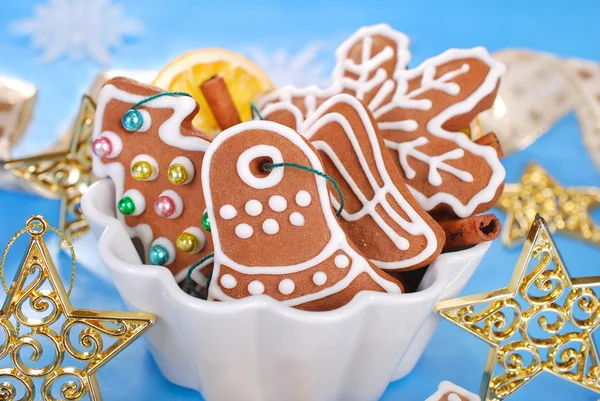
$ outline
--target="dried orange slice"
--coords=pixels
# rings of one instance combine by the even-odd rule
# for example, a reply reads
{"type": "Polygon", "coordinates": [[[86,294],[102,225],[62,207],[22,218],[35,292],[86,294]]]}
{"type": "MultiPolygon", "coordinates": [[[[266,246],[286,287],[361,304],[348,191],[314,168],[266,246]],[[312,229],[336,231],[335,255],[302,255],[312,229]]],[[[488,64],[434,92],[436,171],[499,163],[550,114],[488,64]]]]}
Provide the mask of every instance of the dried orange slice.
{"type": "Polygon", "coordinates": [[[471,121],[470,125],[462,130],[460,131],[466,134],[470,139],[474,141],[482,137],[483,136],[483,132],[481,124],[479,119],[477,117],[472,121],[471,121]]]}
{"type": "Polygon", "coordinates": [[[197,128],[211,134],[217,134],[220,130],[215,118],[200,89],[201,84],[216,75],[221,76],[226,84],[242,122],[252,119],[250,103],[254,101],[261,95],[272,91],[275,87],[268,75],[252,62],[239,54],[228,50],[216,48],[205,48],[189,52],[172,61],[158,73],[152,84],[169,91],[180,91],[190,93],[200,106],[199,113],[193,118],[193,125],[197,128]]]}

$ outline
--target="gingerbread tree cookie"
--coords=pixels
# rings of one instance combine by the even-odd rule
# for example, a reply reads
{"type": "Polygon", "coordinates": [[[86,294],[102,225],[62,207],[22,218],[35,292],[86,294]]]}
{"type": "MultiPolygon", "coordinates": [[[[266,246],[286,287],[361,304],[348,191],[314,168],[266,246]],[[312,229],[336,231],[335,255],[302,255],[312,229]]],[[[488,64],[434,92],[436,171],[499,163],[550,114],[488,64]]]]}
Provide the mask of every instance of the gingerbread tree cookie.
{"type": "Polygon", "coordinates": [[[360,29],[337,50],[337,66],[333,75],[333,84],[329,89],[284,87],[266,96],[261,102],[264,111],[274,108],[281,110],[283,102],[303,116],[311,115],[325,99],[342,92],[355,96],[369,107],[397,164],[414,196],[425,209],[435,214],[447,214],[464,217],[490,210],[502,192],[505,174],[496,147],[483,145],[498,145],[493,134],[474,143],[462,132],[480,112],[492,106],[505,66],[495,60],[482,48],[463,50],[450,50],[426,61],[416,69],[406,70],[405,65],[409,57],[404,36],[385,25],[360,29]]]}
{"type": "MultiPolygon", "coordinates": [[[[143,245],[146,262],[168,267],[179,281],[185,276],[188,267],[213,251],[212,239],[205,214],[206,205],[203,197],[200,170],[205,152],[210,142],[210,136],[192,127],[191,120],[196,114],[198,106],[194,100],[184,94],[163,94],[160,89],[125,78],[113,78],[105,84],[99,94],[93,137],[93,170],[98,177],[109,177],[115,182],[117,216],[128,228],[130,236],[140,238],[143,245]]],[[[208,262],[200,270],[206,275],[210,267],[208,262]]],[[[202,285],[203,277],[199,273],[195,278],[202,285]]]]}
{"type": "MultiPolygon", "coordinates": [[[[414,269],[428,264],[438,256],[444,244],[444,231],[427,212],[420,207],[408,189],[391,155],[387,150],[372,115],[364,104],[354,97],[344,94],[331,96],[304,122],[300,113],[287,106],[270,108],[263,113],[264,119],[278,121],[290,126],[297,127],[318,150],[327,172],[340,185],[346,202],[340,223],[350,238],[371,261],[382,269],[414,269]]],[[[333,198],[334,206],[338,207],[337,198],[333,198]]]]}
{"type": "Polygon", "coordinates": [[[237,125],[221,133],[210,146],[203,161],[202,179],[215,248],[214,267],[208,299],[223,301],[242,298],[253,295],[266,294],[284,303],[301,309],[318,311],[335,309],[349,302],[359,291],[366,290],[395,293],[402,292],[399,283],[369,262],[345,235],[333,211],[325,178],[297,167],[302,166],[322,172],[323,166],[313,147],[295,131],[280,124],[266,121],[253,121],[237,125]],[[295,167],[276,167],[278,163],[292,163],[295,167]]]}

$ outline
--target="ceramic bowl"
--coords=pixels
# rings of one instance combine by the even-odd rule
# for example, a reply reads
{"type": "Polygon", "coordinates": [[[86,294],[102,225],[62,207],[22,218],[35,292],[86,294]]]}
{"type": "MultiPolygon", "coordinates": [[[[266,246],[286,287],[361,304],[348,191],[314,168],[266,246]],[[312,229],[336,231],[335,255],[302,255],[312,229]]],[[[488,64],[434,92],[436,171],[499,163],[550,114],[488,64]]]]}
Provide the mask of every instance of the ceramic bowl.
{"type": "Polygon", "coordinates": [[[153,356],[165,377],[176,384],[198,390],[208,401],[257,401],[320,400],[366,401],[379,399],[390,381],[399,379],[411,371],[430,339],[438,323],[438,317],[431,312],[438,299],[457,295],[467,282],[490,245],[481,244],[468,250],[442,255],[428,268],[419,292],[399,295],[370,292],[359,293],[349,304],[336,310],[325,312],[308,312],[285,306],[263,294],[232,302],[209,302],[189,296],[180,289],[170,272],[162,266],[143,265],[123,226],[115,217],[115,191],[111,180],[105,179],[93,185],[84,196],[82,203],[84,213],[93,231],[99,239],[99,254],[119,292],[130,309],[151,312],[158,317],[156,325],[146,334],[153,356]]]}

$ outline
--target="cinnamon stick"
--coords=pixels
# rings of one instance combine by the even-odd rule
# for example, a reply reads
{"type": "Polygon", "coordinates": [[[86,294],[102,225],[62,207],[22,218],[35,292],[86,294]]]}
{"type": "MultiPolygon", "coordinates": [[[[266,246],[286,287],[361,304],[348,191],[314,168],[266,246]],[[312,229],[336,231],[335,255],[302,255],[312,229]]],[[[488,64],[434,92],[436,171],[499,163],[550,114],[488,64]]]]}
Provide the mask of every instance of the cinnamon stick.
{"type": "Polygon", "coordinates": [[[468,218],[443,221],[438,221],[438,223],[443,229],[446,235],[446,241],[442,252],[459,250],[473,246],[483,242],[494,240],[501,234],[501,223],[495,215],[491,214],[486,214],[467,217],[468,218]]]}
{"type": "Polygon", "coordinates": [[[213,76],[199,86],[221,130],[224,130],[233,126],[241,122],[240,118],[226,84],[222,77],[218,76],[213,76]]]}
{"type": "Polygon", "coordinates": [[[478,139],[474,142],[483,146],[489,146],[493,147],[496,151],[500,159],[504,157],[504,154],[500,143],[498,138],[496,134],[492,132],[489,132],[478,139]]]}

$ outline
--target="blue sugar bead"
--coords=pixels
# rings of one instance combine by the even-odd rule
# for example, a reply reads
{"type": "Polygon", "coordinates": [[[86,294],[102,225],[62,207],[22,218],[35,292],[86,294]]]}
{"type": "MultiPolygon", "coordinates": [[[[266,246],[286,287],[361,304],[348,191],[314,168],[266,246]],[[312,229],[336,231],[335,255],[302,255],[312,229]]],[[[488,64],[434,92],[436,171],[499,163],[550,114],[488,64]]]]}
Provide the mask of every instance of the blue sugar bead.
{"type": "Polygon", "coordinates": [[[150,248],[149,255],[149,260],[151,264],[156,265],[165,265],[169,259],[169,254],[166,248],[160,245],[155,245],[150,248]]]}
{"type": "Polygon", "coordinates": [[[138,130],[142,127],[143,123],[143,118],[140,112],[134,109],[130,109],[123,115],[122,120],[122,124],[124,128],[128,131],[133,132],[138,130]]]}

